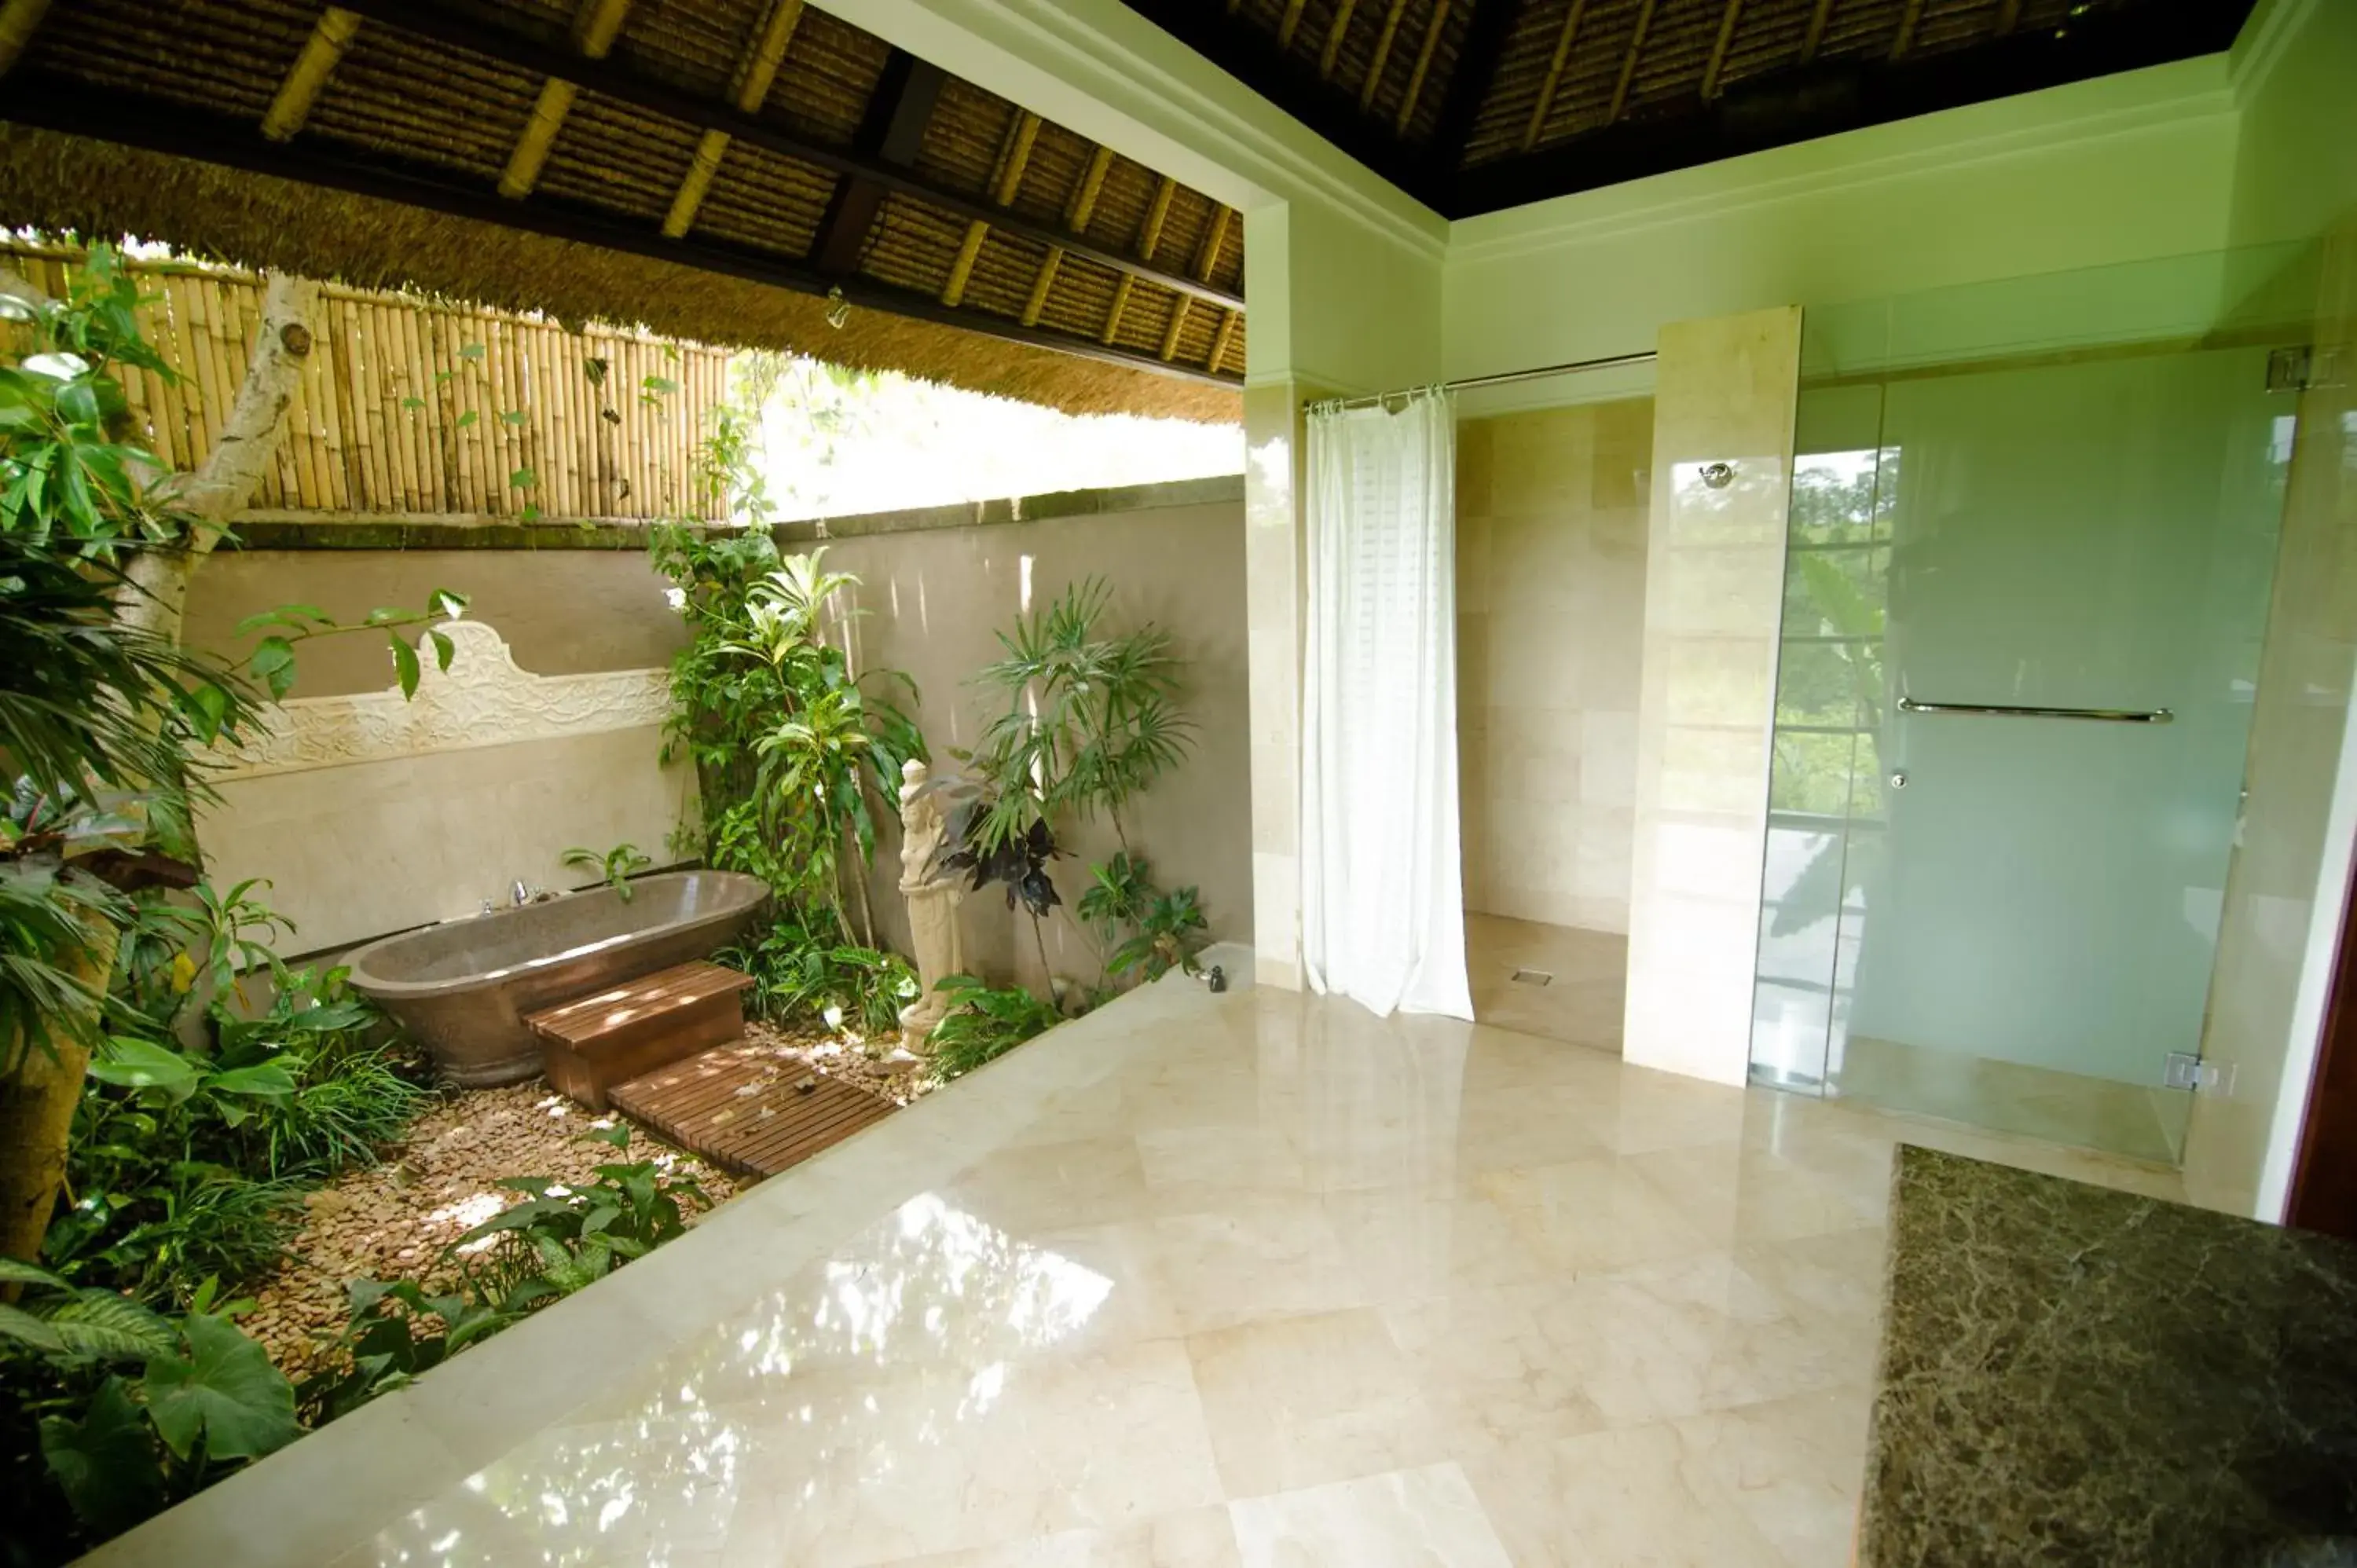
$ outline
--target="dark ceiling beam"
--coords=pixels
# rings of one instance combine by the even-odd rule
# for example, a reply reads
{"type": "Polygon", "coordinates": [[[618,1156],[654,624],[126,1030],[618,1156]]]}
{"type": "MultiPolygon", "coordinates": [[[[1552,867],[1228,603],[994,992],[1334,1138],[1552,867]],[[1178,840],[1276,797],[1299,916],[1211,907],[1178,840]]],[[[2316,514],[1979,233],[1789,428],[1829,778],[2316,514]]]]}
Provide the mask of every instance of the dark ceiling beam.
{"type": "Polygon", "coordinates": [[[428,0],[345,0],[345,7],[388,27],[543,78],[560,77],[576,86],[641,112],[705,130],[726,132],[731,139],[845,177],[857,177],[970,220],[983,221],[1040,244],[1060,246],[1073,255],[1233,309],[1245,308],[1241,295],[1174,272],[1126,258],[1081,237],[1018,215],[981,197],[950,188],[875,157],[809,140],[734,109],[650,79],[610,59],[592,59],[501,26],[487,25],[442,9],[428,0]]]}
{"type": "MultiPolygon", "coordinates": [[[[852,151],[900,167],[913,164],[947,76],[941,69],[897,48],[888,58],[852,143],[852,151]]],[[[886,188],[871,179],[855,177],[837,180],[810,252],[813,263],[823,273],[846,274],[856,272],[870,231],[888,193],[886,188]]]]}
{"type": "Polygon", "coordinates": [[[1885,60],[1834,59],[1743,80],[1690,114],[1616,124],[1465,171],[1434,203],[1446,217],[1462,217],[1598,188],[1864,127],[2225,49],[2231,45],[2248,7],[2203,0],[2155,0],[2154,4],[2083,16],[2059,37],[2051,30],[2019,32],[1968,48],[1885,60]]]}
{"type": "Polygon", "coordinates": [[[1517,7],[1514,0],[1473,0],[1469,21],[1448,74],[1447,88],[1430,142],[1431,155],[1452,169],[1460,164],[1488,91],[1512,31],[1517,7]]]}
{"type": "Polygon", "coordinates": [[[124,145],[425,209],[471,221],[595,247],[823,298],[835,289],[854,306],[952,327],[1022,344],[1221,387],[1240,388],[1241,377],[1222,375],[974,309],[945,306],[930,295],[857,277],[830,277],[803,262],[709,241],[668,239],[646,224],[541,195],[521,202],[471,182],[457,183],[451,171],[344,152],[326,153],[317,138],[285,144],[271,142],[246,120],[92,91],[86,83],[38,76],[12,81],[0,118],[87,139],[124,145]]]}
{"type": "MultiPolygon", "coordinates": [[[[1276,49],[1270,35],[1197,0],[1126,0],[1131,8],[1404,191],[1437,208],[1445,198],[1445,185],[1420,152],[1404,145],[1387,134],[1387,124],[1361,113],[1356,91],[1329,80],[1311,62],[1276,49]]],[[[1329,37],[1328,55],[1339,48],[1344,20],[1339,12],[1329,37]]]]}

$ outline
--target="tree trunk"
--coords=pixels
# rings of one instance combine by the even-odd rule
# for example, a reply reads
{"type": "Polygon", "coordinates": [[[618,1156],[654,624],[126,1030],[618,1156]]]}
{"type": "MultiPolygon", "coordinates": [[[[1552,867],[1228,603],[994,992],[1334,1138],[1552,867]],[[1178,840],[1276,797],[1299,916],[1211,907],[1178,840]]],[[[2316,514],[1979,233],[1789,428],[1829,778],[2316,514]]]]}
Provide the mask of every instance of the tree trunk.
{"type": "MultiPolygon", "coordinates": [[[[274,456],[314,337],[310,324],[320,292],[317,282],[280,273],[269,275],[246,373],[207,463],[194,474],[165,477],[159,487],[167,506],[190,520],[187,538],[170,549],[142,549],[131,557],[117,607],[117,622],[178,643],[190,579],[231,515],[246,504],[274,456]]],[[[44,1039],[11,1043],[18,1057],[0,1072],[0,1254],[27,1260],[37,1257],[64,1176],[72,1119],[88,1066],[89,1047],[52,1026],[44,1039]]],[[[111,975],[118,932],[101,922],[75,971],[102,997],[111,975]]],[[[7,274],[0,287],[30,299],[39,295],[18,276],[7,274]]]]}
{"type": "Polygon", "coordinates": [[[281,272],[269,274],[261,305],[261,320],[246,372],[211,453],[199,471],[167,479],[161,488],[169,506],[191,521],[188,537],[175,547],[143,550],[131,559],[117,617],[122,624],[152,632],[170,643],[179,641],[190,580],[232,516],[247,504],[274,456],[314,338],[311,324],[320,294],[317,282],[281,272]]]}
{"type": "MultiPolygon", "coordinates": [[[[44,1038],[10,1043],[18,1058],[0,1079],[0,1256],[36,1262],[65,1175],[69,1136],[90,1058],[89,1035],[51,1026],[44,1038]]],[[[61,965],[95,995],[102,995],[113,968],[118,935],[111,926],[98,922],[91,943],[79,957],[61,965]]],[[[0,1299],[13,1299],[14,1291],[5,1291],[0,1299]]]]}

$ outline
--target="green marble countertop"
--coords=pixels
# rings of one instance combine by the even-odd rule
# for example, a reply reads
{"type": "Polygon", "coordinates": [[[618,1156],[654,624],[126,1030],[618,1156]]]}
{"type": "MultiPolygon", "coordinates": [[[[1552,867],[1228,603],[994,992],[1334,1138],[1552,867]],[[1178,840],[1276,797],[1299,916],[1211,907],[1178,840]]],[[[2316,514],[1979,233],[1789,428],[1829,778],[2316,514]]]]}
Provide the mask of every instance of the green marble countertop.
{"type": "Polygon", "coordinates": [[[1860,1513],[1860,1567],[2136,1564],[2217,1568],[2357,1563],[2357,1245],[1906,1145],[1896,1163],[1880,1363],[1860,1513]]]}

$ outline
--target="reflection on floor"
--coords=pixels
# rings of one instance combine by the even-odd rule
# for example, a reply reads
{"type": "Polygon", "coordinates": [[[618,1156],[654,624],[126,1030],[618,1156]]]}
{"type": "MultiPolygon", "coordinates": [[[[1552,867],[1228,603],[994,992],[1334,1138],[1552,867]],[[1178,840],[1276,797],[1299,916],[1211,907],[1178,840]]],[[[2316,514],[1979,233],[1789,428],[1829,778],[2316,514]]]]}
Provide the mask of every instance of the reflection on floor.
{"type": "Polygon", "coordinates": [[[1468,962],[1476,1019],[1483,1024],[1617,1052],[1620,1048],[1628,940],[1622,936],[1469,912],[1466,914],[1468,962]],[[1517,972],[1547,977],[1544,983],[1513,978],[1517,972]]]}
{"type": "Polygon", "coordinates": [[[2169,1165],[2177,1164],[2190,1097],[2180,1092],[1852,1035],[1846,1043],[1838,1077],[1838,1093],[1869,1105],[2169,1165]]]}
{"type": "Polygon", "coordinates": [[[2050,1148],[1869,1114],[1835,1103],[1666,1076],[1512,1031],[1431,1019],[1376,1020],[1349,1003],[1260,989],[1217,995],[1176,979],[1048,1036],[747,1195],[687,1237],[300,1444],[124,1541],[99,1563],[580,1564],[1243,1568],[1611,1568],[1611,1564],[1813,1565],[1846,1562],[1873,1369],[1888,1175],[1897,1137],[2163,1194],[2175,1177],[2050,1148]]]}

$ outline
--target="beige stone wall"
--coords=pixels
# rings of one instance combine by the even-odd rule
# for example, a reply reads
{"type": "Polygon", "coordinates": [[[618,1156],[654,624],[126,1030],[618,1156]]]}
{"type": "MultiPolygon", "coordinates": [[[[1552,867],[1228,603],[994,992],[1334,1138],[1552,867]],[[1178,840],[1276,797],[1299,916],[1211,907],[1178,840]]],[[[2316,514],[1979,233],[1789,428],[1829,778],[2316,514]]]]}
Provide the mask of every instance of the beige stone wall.
{"type": "MultiPolygon", "coordinates": [[[[225,552],[210,558],[194,581],[185,635],[194,648],[242,657],[255,639],[233,634],[240,619],[289,602],[317,605],[342,621],[357,621],[376,607],[422,607],[434,589],[446,587],[469,596],[469,617],[496,626],[522,668],[544,676],[666,666],[685,640],[681,622],[662,596],[667,584],[650,568],[644,550],[264,550],[225,552]]],[[[357,634],[307,643],[299,652],[296,696],[339,695],[381,689],[393,680],[389,653],[381,635],[357,634]]]]}
{"type": "MultiPolygon", "coordinates": [[[[922,693],[916,713],[941,763],[975,741],[985,699],[967,683],[1026,601],[1043,605],[1069,583],[1096,575],[1114,585],[1118,623],[1154,619],[1174,632],[1188,666],[1187,710],[1198,723],[1193,755],[1135,807],[1131,837],[1167,884],[1197,884],[1218,937],[1249,941],[1253,929],[1252,803],[1248,758],[1244,538],[1242,499],[943,528],[936,516],[845,520],[827,563],[864,579],[850,634],[860,666],[906,670],[922,693]]],[[[219,653],[242,650],[233,628],[241,618],[282,603],[307,602],[354,619],[376,605],[420,605],[436,585],[470,594],[474,614],[498,627],[522,669],[544,675],[664,666],[683,641],[682,628],[639,550],[257,550],[218,556],[198,577],[188,621],[191,644],[219,653]]],[[[557,757],[516,747],[513,758],[457,754],[500,763],[499,777],[452,794],[469,764],[379,763],[355,809],[324,823],[322,786],[345,770],[322,769],[273,782],[264,835],[234,831],[241,875],[360,855],[378,876],[420,843],[474,845],[481,874],[459,887],[456,866],[436,870],[436,897],[475,899],[521,874],[541,882],[577,881],[497,836],[521,831],[504,813],[540,796],[530,765],[557,757]]],[[[358,637],[304,648],[296,695],[323,696],[382,689],[392,678],[382,638],[358,637]]],[[[970,900],[963,914],[970,960],[988,973],[1028,975],[1038,968],[1028,929],[994,897],[970,900]]],[[[888,946],[907,940],[897,891],[897,841],[888,831],[871,877],[871,899],[888,946]]],[[[1074,858],[1056,863],[1056,882],[1069,902],[1087,886],[1087,865],[1116,847],[1102,822],[1072,833],[1074,858]]],[[[1049,937],[1058,971],[1094,978],[1094,960],[1074,933],[1058,927],[1049,937]]],[[[654,785],[651,731],[628,732],[647,754],[646,778],[631,777],[623,792],[642,802],[654,785]]],[[[640,826],[627,835],[662,860],[661,836],[640,826]]],[[[600,738],[597,768],[619,766],[613,739],[600,738]]]]}
{"type": "Polygon", "coordinates": [[[1467,908],[1474,911],[1616,933],[1628,930],[1631,840],[1643,613],[1652,415],[1652,400],[1640,398],[1461,421],[1459,425],[1458,565],[1460,775],[1467,908]]]}
{"type": "MultiPolygon", "coordinates": [[[[1114,624],[1123,628],[1151,619],[1173,633],[1187,667],[1186,710],[1197,723],[1193,754],[1134,808],[1125,826],[1164,885],[1197,884],[1214,932],[1222,940],[1250,940],[1253,921],[1252,801],[1248,762],[1244,539],[1241,504],[1228,501],[1103,516],[865,535],[831,542],[826,565],[861,577],[854,654],[863,668],[899,668],[915,679],[922,697],[916,713],[941,767],[956,768],[951,750],[973,746],[994,701],[968,683],[975,670],[999,656],[995,632],[1011,626],[1026,601],[1043,607],[1072,582],[1101,575],[1114,587],[1114,624]]],[[[991,972],[1031,977],[1038,965],[1027,924],[994,894],[970,897],[963,910],[969,958],[991,972]]],[[[1068,905],[1087,886],[1087,862],[1104,859],[1116,846],[1108,825],[1082,824],[1069,836],[1074,858],[1057,862],[1053,876],[1068,905]]],[[[897,844],[879,855],[872,884],[874,904],[896,946],[906,939],[896,893],[897,844]]],[[[1061,920],[1050,927],[1049,956],[1059,972],[1094,979],[1094,959],[1061,920]]]]}
{"type": "Polygon", "coordinates": [[[1666,326],[1660,331],[1652,448],[1655,470],[1650,510],[1631,884],[1630,947],[1622,1055],[1630,1063],[1739,1085],[1747,1079],[1767,816],[1769,768],[1799,364],[1801,310],[1795,306],[1666,326]]]}

